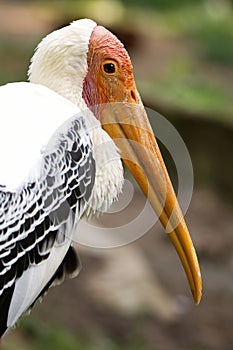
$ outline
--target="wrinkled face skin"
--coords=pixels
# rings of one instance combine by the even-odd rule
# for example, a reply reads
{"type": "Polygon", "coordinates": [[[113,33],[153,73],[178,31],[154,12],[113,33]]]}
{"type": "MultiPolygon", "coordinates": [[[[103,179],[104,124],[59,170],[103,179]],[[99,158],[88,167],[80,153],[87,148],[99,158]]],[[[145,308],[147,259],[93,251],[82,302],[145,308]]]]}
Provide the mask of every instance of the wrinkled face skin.
{"type": "MultiPolygon", "coordinates": [[[[83,84],[83,97],[88,107],[105,103],[116,102],[138,102],[139,98],[136,88],[133,75],[133,68],[129,56],[122,43],[110,32],[102,26],[96,26],[92,33],[89,44],[88,61],[88,72],[83,84]]],[[[96,116],[99,120],[101,115],[98,112],[96,116]]]]}

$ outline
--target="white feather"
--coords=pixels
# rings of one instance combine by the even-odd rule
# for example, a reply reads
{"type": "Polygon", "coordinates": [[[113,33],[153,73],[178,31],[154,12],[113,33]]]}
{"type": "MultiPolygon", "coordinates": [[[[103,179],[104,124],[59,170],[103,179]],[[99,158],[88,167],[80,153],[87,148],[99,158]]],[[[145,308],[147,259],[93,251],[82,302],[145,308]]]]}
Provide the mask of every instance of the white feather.
{"type": "MultiPolygon", "coordinates": [[[[15,324],[20,316],[25,312],[26,312],[31,305],[36,299],[45,286],[48,281],[52,278],[61,262],[65,256],[68,249],[71,243],[70,237],[68,238],[61,244],[55,243],[50,253],[49,258],[39,264],[31,265],[29,269],[24,272],[21,278],[16,281],[15,289],[12,298],[10,306],[8,315],[7,326],[10,328],[15,324]]],[[[68,224],[68,229],[70,233],[75,230],[71,221],[70,221],[68,224]]],[[[72,232],[71,236],[74,234],[72,232]]]]}
{"type": "Polygon", "coordinates": [[[87,55],[90,37],[93,30],[96,25],[94,21],[87,19],[83,19],[74,22],[67,26],[51,33],[44,38],[40,43],[32,59],[28,74],[31,82],[42,84],[57,92],[77,105],[82,109],[88,108],[82,98],[83,82],[88,70],[87,59],[87,55]]]}
{"type": "Polygon", "coordinates": [[[5,185],[8,190],[16,190],[25,183],[37,178],[40,170],[40,164],[44,150],[55,131],[68,120],[76,114],[80,113],[79,108],[69,101],[51,90],[41,85],[29,83],[13,83],[0,87],[0,106],[1,114],[0,143],[0,156],[1,162],[0,185],[5,185]]]}
{"type": "Polygon", "coordinates": [[[107,211],[114,201],[118,199],[119,194],[121,193],[124,181],[123,168],[119,152],[116,146],[108,134],[101,128],[96,127],[91,129],[90,135],[94,146],[94,156],[96,164],[96,168],[95,181],[90,200],[89,200],[87,209],[84,216],[89,217],[96,214],[107,212],[107,211]]]}

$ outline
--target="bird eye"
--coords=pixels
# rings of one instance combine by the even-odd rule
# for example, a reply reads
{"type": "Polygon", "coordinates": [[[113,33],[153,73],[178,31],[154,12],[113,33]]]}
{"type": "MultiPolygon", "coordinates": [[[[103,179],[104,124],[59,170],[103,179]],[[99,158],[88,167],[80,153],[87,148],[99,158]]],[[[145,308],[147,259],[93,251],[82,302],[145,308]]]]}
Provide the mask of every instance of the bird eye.
{"type": "Polygon", "coordinates": [[[116,67],[115,63],[111,62],[108,62],[103,64],[103,69],[105,73],[110,74],[114,74],[116,71],[116,67]]]}

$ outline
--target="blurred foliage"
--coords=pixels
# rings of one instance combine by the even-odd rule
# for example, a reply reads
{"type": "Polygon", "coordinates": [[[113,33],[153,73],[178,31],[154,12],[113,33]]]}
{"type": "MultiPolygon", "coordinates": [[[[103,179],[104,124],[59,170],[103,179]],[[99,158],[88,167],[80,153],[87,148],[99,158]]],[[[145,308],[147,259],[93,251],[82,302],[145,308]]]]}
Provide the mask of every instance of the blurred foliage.
{"type": "Polygon", "coordinates": [[[208,58],[222,64],[226,64],[233,67],[233,25],[232,18],[229,18],[229,21],[223,20],[216,22],[203,23],[205,25],[189,32],[193,35],[198,39],[202,47],[203,52],[205,53],[208,58]]]}
{"type": "Polygon", "coordinates": [[[208,7],[209,1],[190,1],[183,7],[180,6],[167,8],[165,13],[155,14],[154,18],[160,28],[160,35],[165,38],[174,36],[176,40],[183,40],[185,45],[189,48],[188,55],[174,51],[174,55],[168,58],[166,71],[160,76],[153,79],[153,73],[151,79],[140,77],[140,86],[146,97],[150,101],[157,100],[161,101],[165,104],[202,114],[210,118],[219,118],[220,115],[222,121],[232,122],[233,109],[232,106],[232,89],[229,89],[229,83],[232,88],[232,82],[228,76],[233,65],[233,13],[228,1],[224,1],[216,7],[208,7]],[[222,72],[221,79],[214,77],[213,73],[218,70],[222,72]]]}
{"type": "Polygon", "coordinates": [[[1,350],[15,350],[15,345],[17,342],[17,350],[27,350],[32,349],[37,350],[102,350],[150,350],[143,345],[137,337],[131,339],[130,343],[118,344],[109,338],[107,338],[103,335],[99,334],[93,334],[87,338],[69,330],[64,325],[54,324],[45,324],[37,318],[31,318],[25,317],[20,322],[20,337],[16,330],[10,337],[6,337],[1,350]]]}
{"type": "MultiPolygon", "coordinates": [[[[172,9],[177,9],[184,8],[184,6],[188,6],[189,4],[198,3],[203,3],[203,0],[182,0],[178,1],[168,0],[144,0],[143,3],[143,8],[148,8],[165,11],[169,11],[172,9]]],[[[140,0],[122,0],[122,3],[128,6],[129,5],[137,6],[141,8],[142,6],[142,1],[140,0]]]]}
{"type": "Polygon", "coordinates": [[[5,68],[0,71],[0,83],[2,84],[13,81],[11,82],[25,80],[28,78],[26,76],[30,59],[30,56],[33,50],[32,43],[23,39],[18,38],[14,40],[14,39],[9,40],[9,38],[2,37],[4,38],[0,38],[0,66],[5,68]]]}
{"type": "Polygon", "coordinates": [[[186,6],[177,10],[169,11],[166,15],[173,28],[177,28],[187,36],[196,41],[203,53],[206,54],[207,58],[213,60],[222,65],[227,64],[233,67],[233,16],[232,7],[229,1],[222,1],[216,6],[211,6],[212,1],[206,1],[201,3],[193,2],[190,6],[186,6]],[[204,7],[203,4],[207,4],[204,7]]]}
{"type": "Polygon", "coordinates": [[[223,112],[227,119],[231,117],[232,107],[232,96],[227,90],[210,82],[206,81],[199,75],[192,74],[192,66],[187,65],[179,60],[175,60],[168,66],[168,72],[164,75],[162,79],[157,79],[155,84],[153,81],[139,81],[140,90],[143,90],[145,96],[154,95],[154,99],[157,100],[163,101],[171,106],[178,107],[182,109],[194,111],[197,113],[205,114],[205,117],[214,118],[223,112]]]}

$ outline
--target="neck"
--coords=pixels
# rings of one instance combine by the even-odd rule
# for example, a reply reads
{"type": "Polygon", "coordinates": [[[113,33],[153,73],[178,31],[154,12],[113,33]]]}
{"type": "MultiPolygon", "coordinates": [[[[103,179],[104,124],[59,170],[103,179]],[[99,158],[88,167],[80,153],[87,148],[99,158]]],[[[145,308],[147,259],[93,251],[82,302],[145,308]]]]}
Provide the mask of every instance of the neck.
{"type": "Polygon", "coordinates": [[[82,77],[75,77],[75,76],[71,74],[67,75],[67,73],[63,74],[64,75],[59,74],[59,78],[55,73],[53,77],[53,78],[46,76],[46,73],[42,74],[39,79],[33,75],[29,78],[30,82],[40,84],[45,86],[56,92],[60,95],[66,98],[80,108],[80,110],[86,109],[87,107],[82,97],[83,84],[83,80],[82,77]]]}

